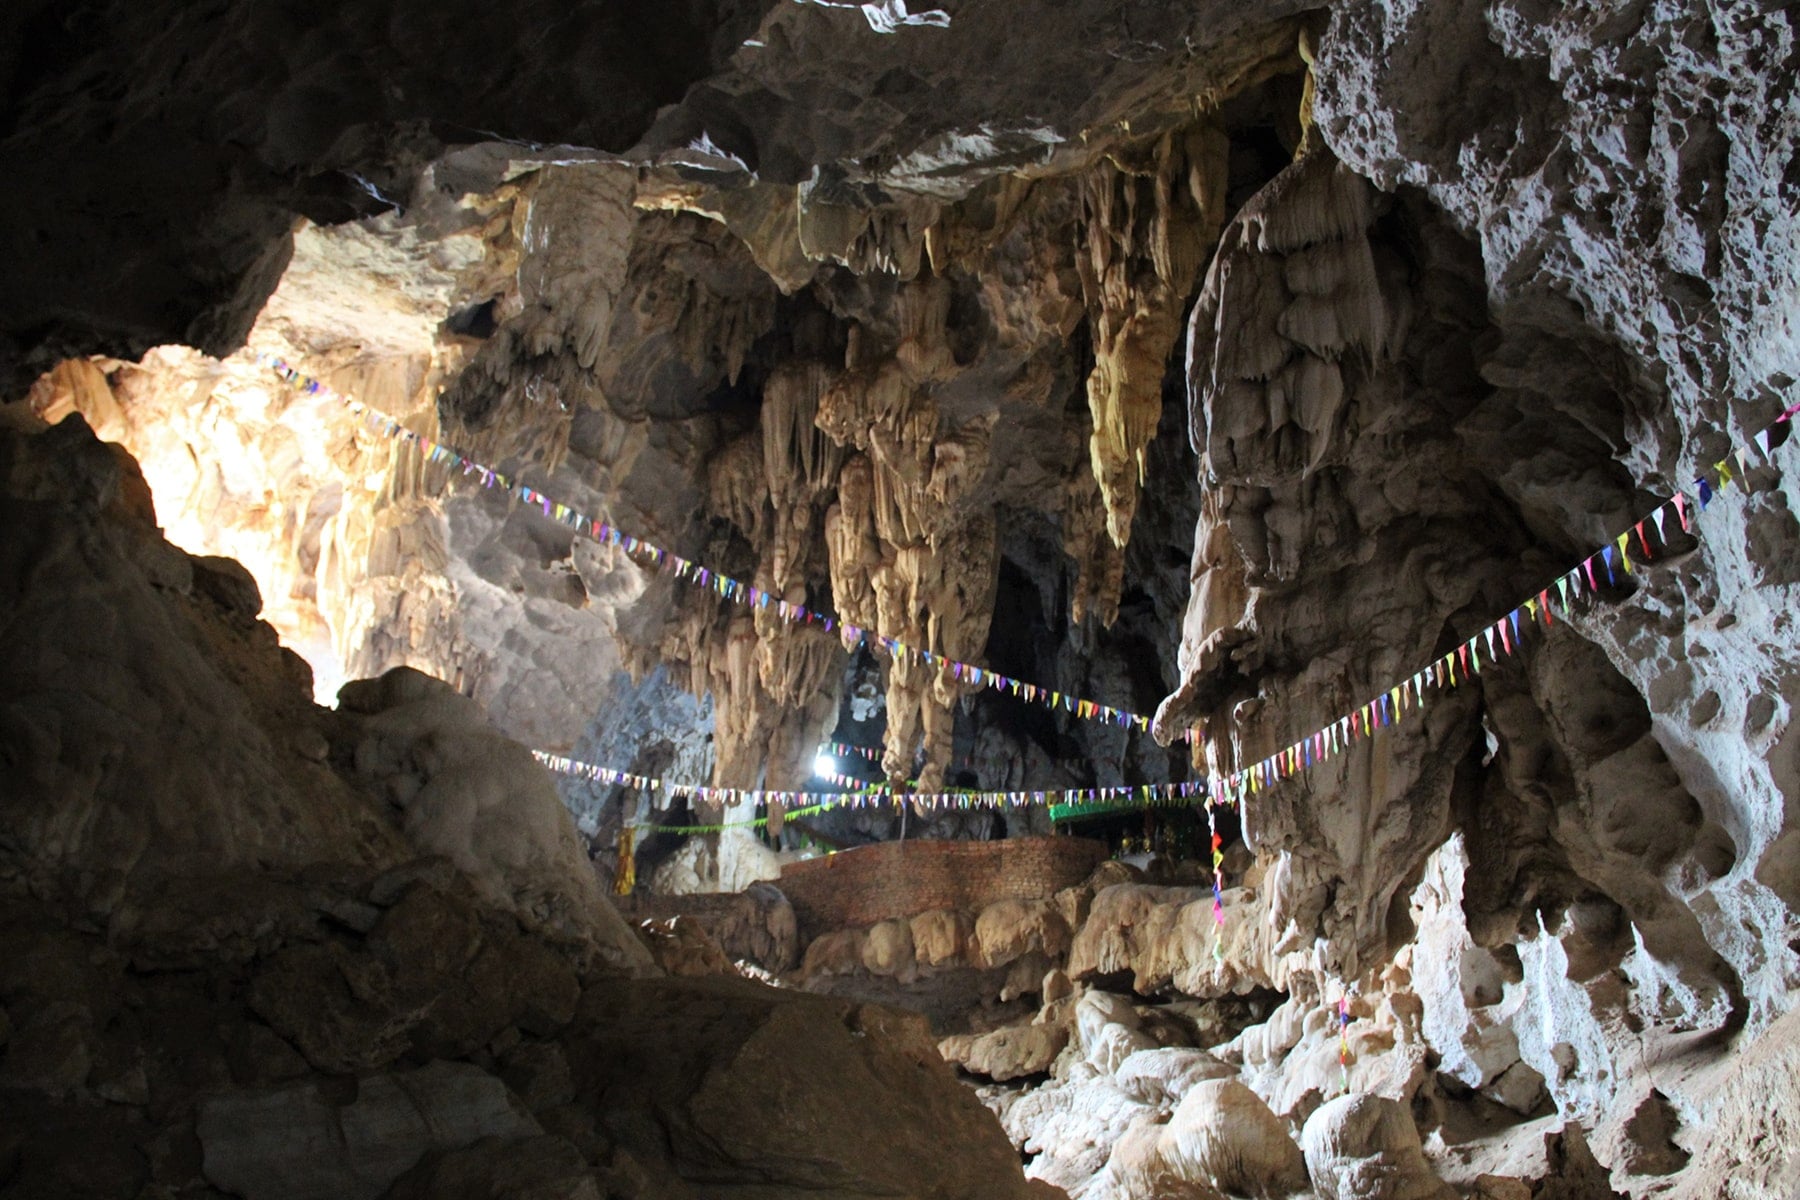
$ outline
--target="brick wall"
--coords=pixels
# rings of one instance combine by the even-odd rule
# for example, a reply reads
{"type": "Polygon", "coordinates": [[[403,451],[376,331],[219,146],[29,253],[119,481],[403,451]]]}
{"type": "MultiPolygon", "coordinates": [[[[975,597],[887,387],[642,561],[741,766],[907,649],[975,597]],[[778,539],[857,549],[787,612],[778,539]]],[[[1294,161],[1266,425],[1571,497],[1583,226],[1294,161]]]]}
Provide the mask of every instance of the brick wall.
{"type": "Polygon", "coordinates": [[[1109,854],[1104,843],[1088,839],[1060,836],[979,841],[916,840],[875,844],[785,866],[779,884],[795,910],[803,944],[824,932],[942,909],[978,910],[1000,899],[1041,899],[1084,880],[1109,854]]]}

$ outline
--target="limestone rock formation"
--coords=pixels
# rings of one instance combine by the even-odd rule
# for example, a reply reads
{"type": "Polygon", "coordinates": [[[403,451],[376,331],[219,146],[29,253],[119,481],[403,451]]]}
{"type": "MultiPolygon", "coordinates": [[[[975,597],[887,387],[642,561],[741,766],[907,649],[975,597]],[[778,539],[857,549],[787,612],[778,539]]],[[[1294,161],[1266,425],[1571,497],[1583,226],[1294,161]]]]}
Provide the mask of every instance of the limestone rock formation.
{"type": "Polygon", "coordinates": [[[1069,1030],[1063,1024],[1035,1024],[1007,1027],[977,1035],[957,1035],[939,1042],[939,1052],[945,1059],[971,1074],[1002,1082],[1047,1072],[1068,1042],[1069,1030]]]}
{"type": "Polygon", "coordinates": [[[1153,1126],[1141,1126],[1129,1140],[1121,1143],[1110,1165],[1116,1196],[1146,1198],[1181,1193],[1284,1198],[1307,1187],[1307,1165],[1286,1130],[1256,1095],[1234,1079],[1198,1082],[1183,1098],[1165,1125],[1159,1126],[1153,1139],[1146,1136],[1153,1126]]]}
{"type": "Polygon", "coordinates": [[[761,1178],[764,1187],[863,1194],[1024,1197],[1029,1194],[1010,1147],[972,1094],[954,1086],[921,1020],[885,1009],[782,994],[742,981],[703,979],[589,988],[583,998],[582,1032],[570,1045],[577,1092],[599,1097],[605,1110],[600,1132],[646,1161],[662,1160],[699,1187],[761,1178]],[[767,1130],[786,1128],[805,1136],[770,1138],[767,1130]],[[710,1010],[720,1017],[694,1026],[692,1017],[710,1010]],[[952,1147],[940,1139],[952,1129],[961,1131],[952,1147]]]}
{"type": "Polygon", "coordinates": [[[349,682],[340,693],[340,711],[362,716],[353,753],[354,772],[368,787],[381,789],[401,813],[401,828],[419,853],[446,857],[492,900],[573,936],[591,935],[602,954],[624,969],[648,961],[599,892],[571,818],[528,750],[493,730],[477,706],[442,682],[408,668],[396,668],[378,679],[349,682]]]}
{"type": "Polygon", "coordinates": [[[9,512],[3,572],[6,626],[15,632],[0,648],[8,684],[4,737],[9,768],[0,784],[11,879],[70,914],[102,926],[184,878],[289,869],[326,861],[377,871],[406,858],[406,842],[377,800],[350,786],[329,764],[333,724],[300,691],[311,684],[305,665],[255,619],[256,589],[206,584],[218,568],[185,556],[158,537],[150,495],[129,456],[96,440],[80,419],[28,433],[13,408],[0,438],[0,500],[9,512]]]}
{"type": "Polygon", "coordinates": [[[1303,1136],[1307,1169],[1319,1193],[1330,1200],[1445,1200],[1454,1193],[1431,1172],[1420,1149],[1418,1135],[1406,1110],[1390,1099],[1364,1094],[1350,1094],[1329,1102],[1308,1118],[1303,1136]]]}
{"type": "Polygon", "coordinates": [[[732,964],[716,940],[692,918],[678,915],[664,920],[653,919],[642,922],[638,928],[639,937],[644,941],[655,963],[665,973],[676,977],[732,974],[732,964]]]}
{"type": "Polygon", "coordinates": [[[665,978],[603,897],[543,769],[447,685],[406,669],[347,686],[339,712],[311,706],[306,673],[255,618],[256,590],[240,567],[186,556],[161,538],[132,460],[72,420],[44,429],[12,411],[0,436],[0,502],[18,536],[5,544],[5,628],[36,633],[7,641],[8,727],[7,828],[0,855],[0,1183],[15,1195],[231,1194],[273,1198],[510,1193],[571,1196],[678,1193],[690,1187],[831,1190],[840,1195],[1026,1196],[1032,1194],[996,1121],[951,1077],[920,1021],[904,1014],[730,980],[665,978]]]}
{"type": "Polygon", "coordinates": [[[629,897],[616,898],[622,913],[631,919],[661,923],[678,921],[693,925],[707,936],[730,962],[748,963],[771,972],[782,973],[798,965],[801,950],[795,913],[787,898],[775,887],[759,882],[736,894],[658,896],[641,891],[629,897]]]}
{"type": "Polygon", "coordinates": [[[290,7],[25,0],[0,13],[0,167],[12,185],[0,322],[0,1186],[30,1195],[202,1195],[201,1112],[272,1096],[345,1148],[362,1103],[426,1072],[478,1081],[486,1119],[386,1154],[323,1164],[348,1192],[633,1195],[715,1190],[1024,1195],[1008,1149],[936,1060],[964,1066],[1036,1179],[1078,1195],[1251,1193],[1300,1183],[1279,1140],[1302,1130],[1315,1193],[1524,1196],[1792,1192],[1790,1013],[1800,977],[1793,423],[1746,442],[1795,403],[1800,43],[1790,10],[1738,1],[1547,8],[1522,3],[916,0],[290,7]],[[660,894],[745,890],[800,857],[873,841],[1049,833],[1049,808],[882,804],[824,812],[542,773],[513,740],[673,783],[804,791],[827,738],[878,753],[824,772],[888,786],[1018,792],[1228,777],[1387,692],[1399,720],[1225,810],[1089,816],[1139,867],[987,910],[879,913],[801,945],[791,908],[746,894],[662,929],[670,968],[772,972],[815,992],[782,1002],[721,977],[642,982],[651,958],[602,895],[631,874],[660,894]],[[420,455],[409,435],[443,440],[559,503],[757,588],[752,609],[420,455]],[[1425,704],[1390,689],[1531,597],[1529,620],[1425,704]],[[778,1060],[791,1042],[820,1070],[900,1095],[898,1125],[778,1060]],[[280,355],[368,405],[371,419],[277,382],[242,349],[280,355]],[[765,1135],[763,1109],[870,1149],[858,1158],[765,1135]],[[1554,581],[1609,542],[1629,555],[1565,601],[1554,581]],[[1078,697],[1156,716],[1150,730],[1077,718],[1078,697]],[[859,1005],[871,996],[914,1005],[935,1039],[859,1005]],[[986,687],[947,658],[1032,683],[1031,696],[986,687]],[[930,655],[891,654],[844,636],[846,622],[930,655]],[[1220,1167],[1218,1146],[1257,1149],[1255,1179],[1220,1167]]]}
{"type": "Polygon", "coordinates": [[[535,1120],[519,1109],[503,1083],[472,1065],[436,1062],[412,1071],[357,1080],[356,1097],[350,1104],[332,1105],[312,1082],[257,1092],[228,1093],[202,1102],[197,1127],[206,1178],[222,1190],[253,1200],[299,1200],[329,1194],[373,1200],[423,1157],[441,1149],[461,1148],[486,1138],[508,1140],[541,1134],[535,1120]]]}

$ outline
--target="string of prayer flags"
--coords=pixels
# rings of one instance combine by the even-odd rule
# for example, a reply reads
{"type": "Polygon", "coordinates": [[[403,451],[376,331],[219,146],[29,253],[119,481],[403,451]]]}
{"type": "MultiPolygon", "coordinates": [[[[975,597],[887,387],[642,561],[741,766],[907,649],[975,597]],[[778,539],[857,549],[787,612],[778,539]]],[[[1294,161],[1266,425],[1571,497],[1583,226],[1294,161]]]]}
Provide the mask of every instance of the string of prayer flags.
{"type": "MultiPolygon", "coordinates": [[[[1255,794],[1346,751],[1350,745],[1398,722],[1409,708],[1425,709],[1429,690],[1454,688],[1479,675],[1485,666],[1520,652],[1526,633],[1540,625],[1547,629],[1555,624],[1557,603],[1566,621],[1578,601],[1598,599],[1603,586],[1617,586],[1620,572],[1630,576],[1669,549],[1667,513],[1673,511],[1684,534],[1693,533],[1695,505],[1703,512],[1717,494],[1744,478],[1750,458],[1745,450],[1737,447],[1692,483],[1692,496],[1682,489],[1606,542],[1601,547],[1508,612],[1426,666],[1345,715],[1262,760],[1214,781],[1215,796],[1255,794]]],[[[1766,464],[1773,467],[1776,433],[1800,414],[1800,404],[1795,404],[1750,439],[1766,464]]]]}
{"type": "MultiPolygon", "coordinates": [[[[393,419],[333,389],[315,377],[305,375],[279,357],[258,353],[254,358],[300,391],[340,402],[378,434],[418,446],[429,462],[454,466],[465,476],[478,476],[484,488],[500,490],[589,539],[620,548],[642,566],[670,572],[675,578],[707,588],[728,601],[772,612],[788,623],[815,626],[828,633],[836,632],[848,652],[863,644],[886,653],[891,660],[934,665],[960,682],[1004,692],[1020,700],[1067,712],[1082,719],[1150,732],[1151,717],[1024,682],[986,668],[975,666],[812,610],[806,606],[713,571],[672,552],[628,534],[467,457],[453,449],[406,428],[393,419]]],[[[1199,744],[1199,730],[1189,729],[1180,736],[1191,744],[1199,744]]]]}
{"type": "Polygon", "coordinates": [[[820,753],[833,756],[856,756],[877,764],[881,763],[883,755],[880,749],[833,741],[824,744],[821,748],[820,753]]]}
{"type": "MultiPolygon", "coordinates": [[[[1516,607],[1422,669],[1278,752],[1206,784],[1148,785],[1145,803],[1211,794],[1217,801],[1236,803],[1346,752],[1352,744],[1396,723],[1410,708],[1425,709],[1429,690],[1458,687],[1501,658],[1518,653],[1528,629],[1554,625],[1556,603],[1566,621],[1575,603],[1600,596],[1602,573],[1610,587],[1669,549],[1668,511],[1672,509],[1683,534],[1692,534],[1696,515],[1705,512],[1718,493],[1744,480],[1753,458],[1740,445],[1662,503],[1516,607]],[[1635,561],[1629,551],[1633,532],[1638,541],[1635,561]],[[1652,527],[1661,550],[1650,542],[1652,527]],[[1177,789],[1162,796],[1155,789],[1177,789]]],[[[961,683],[1001,690],[1021,700],[1146,733],[1151,718],[1022,681],[878,634],[720,574],[599,521],[402,426],[271,356],[256,356],[278,375],[304,392],[338,400],[380,434],[414,444],[431,462],[448,464],[532,506],[584,536],[622,549],[642,565],[649,564],[736,602],[775,612],[785,621],[815,625],[838,635],[848,650],[867,644],[898,660],[934,665],[961,683]]],[[[925,807],[1042,804],[1060,795],[1079,805],[1132,794],[1132,789],[911,794],[862,792],[845,801],[842,793],[764,792],[663,783],[624,773],[589,767],[592,779],[736,804],[751,799],[784,803],[916,803],[925,807]]],[[[1795,404],[1748,440],[1767,465],[1773,466],[1778,432],[1784,445],[1800,404],[1795,404]]],[[[1180,737],[1197,748],[1203,741],[1199,730],[1190,728],[1180,737]]]]}
{"type": "Polygon", "coordinates": [[[927,809],[1015,808],[1030,805],[1065,804],[1076,805],[1135,799],[1146,803],[1188,803],[1208,790],[1205,781],[1093,787],[1072,789],[991,791],[961,790],[921,793],[893,791],[886,784],[874,785],[847,776],[823,775],[857,791],[820,791],[728,788],[682,783],[621,771],[535,750],[532,755],[546,767],[559,773],[649,793],[659,792],[672,797],[697,799],[731,806],[777,803],[792,811],[802,806],[813,808],[889,806],[904,803],[927,809]]]}

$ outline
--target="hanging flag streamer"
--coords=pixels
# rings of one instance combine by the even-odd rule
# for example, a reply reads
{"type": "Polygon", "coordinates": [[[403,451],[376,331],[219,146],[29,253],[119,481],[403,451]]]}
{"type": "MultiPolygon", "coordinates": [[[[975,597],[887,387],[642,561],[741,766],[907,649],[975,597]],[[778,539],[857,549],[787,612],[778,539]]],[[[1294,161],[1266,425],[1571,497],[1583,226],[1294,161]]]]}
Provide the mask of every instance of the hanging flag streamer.
{"type": "Polygon", "coordinates": [[[1215,798],[1209,794],[1205,801],[1205,806],[1213,870],[1213,914],[1215,925],[1215,938],[1213,952],[1215,961],[1223,961],[1223,940],[1225,920],[1223,903],[1222,840],[1216,828],[1215,798]]]}
{"type": "MultiPolygon", "coordinates": [[[[853,792],[829,792],[731,788],[686,784],[620,771],[534,750],[533,756],[551,770],[612,785],[730,805],[779,803],[793,815],[839,807],[887,806],[902,803],[943,810],[1061,804],[1087,804],[1118,800],[1140,800],[1146,803],[1188,803],[1207,792],[1205,781],[1158,784],[1128,785],[1055,790],[896,792],[883,785],[870,786],[848,777],[835,777],[846,785],[866,789],[853,792]]],[[[687,827],[657,826],[663,832],[687,831],[687,827]]],[[[723,826],[693,827],[708,832],[723,826]]]]}
{"type": "Polygon", "coordinates": [[[1342,1089],[1347,1094],[1349,1090],[1349,1079],[1348,1070],[1350,1063],[1350,1050],[1347,1033],[1351,1017],[1347,992],[1340,996],[1337,1015],[1340,1032],[1340,1062],[1342,1089]]]}
{"type": "MultiPolygon", "coordinates": [[[[1211,780],[1208,798],[1226,804],[1266,790],[1348,750],[1352,744],[1400,721],[1408,710],[1425,708],[1429,691],[1455,688],[1481,672],[1483,666],[1518,653],[1527,630],[1554,625],[1550,587],[1554,585],[1565,621],[1581,597],[1597,598],[1603,584],[1616,587],[1621,573],[1633,574],[1669,547],[1664,532],[1669,511],[1676,513],[1682,533],[1691,533],[1696,519],[1720,492],[1740,480],[1750,455],[1740,448],[1714,464],[1709,474],[1693,480],[1691,498],[1684,488],[1512,610],[1438,659],[1345,715],[1262,760],[1211,780]],[[1629,539],[1636,534],[1635,560],[1628,557],[1629,539]],[[1653,550],[1649,534],[1653,528],[1660,546],[1653,550]]],[[[1800,414],[1800,404],[1793,405],[1751,439],[1767,465],[1773,466],[1774,432],[1800,414]]]]}
{"type": "Polygon", "coordinates": [[[814,771],[815,777],[847,789],[879,791],[890,787],[886,781],[873,782],[834,772],[824,771],[814,771]]]}
{"type": "MultiPolygon", "coordinates": [[[[479,480],[484,488],[497,488],[587,538],[620,548],[642,567],[663,571],[743,606],[770,611],[789,623],[812,625],[837,634],[848,651],[862,644],[883,650],[891,659],[927,664],[961,683],[1002,691],[1020,700],[1063,711],[1081,719],[1102,722],[1149,733],[1151,718],[1033,684],[921,648],[824,614],[728,576],[713,571],[672,552],[625,533],[405,427],[384,414],[338,392],[316,378],[303,374],[278,357],[257,353],[255,359],[300,391],[340,402],[377,434],[413,444],[430,463],[445,464],[479,480]]],[[[1194,745],[1200,741],[1198,730],[1188,729],[1181,738],[1194,745]]]]}

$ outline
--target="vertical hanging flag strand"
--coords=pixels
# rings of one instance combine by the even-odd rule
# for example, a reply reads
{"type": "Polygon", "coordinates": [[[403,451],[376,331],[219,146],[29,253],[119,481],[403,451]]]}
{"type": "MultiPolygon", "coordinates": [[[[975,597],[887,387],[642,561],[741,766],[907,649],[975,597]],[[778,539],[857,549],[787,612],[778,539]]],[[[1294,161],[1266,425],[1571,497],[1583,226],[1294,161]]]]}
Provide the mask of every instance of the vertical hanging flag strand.
{"type": "Polygon", "coordinates": [[[1217,831],[1214,801],[1210,793],[1205,802],[1206,813],[1213,868],[1213,914],[1215,925],[1215,936],[1213,954],[1215,961],[1223,961],[1224,910],[1222,900],[1222,864],[1223,860],[1221,837],[1217,831]]]}
{"type": "Polygon", "coordinates": [[[1342,1090],[1347,1094],[1349,1090],[1349,1080],[1350,1050],[1347,1033],[1350,1017],[1347,988],[1338,1000],[1338,1020],[1340,1032],[1340,1061],[1342,1090]]]}

